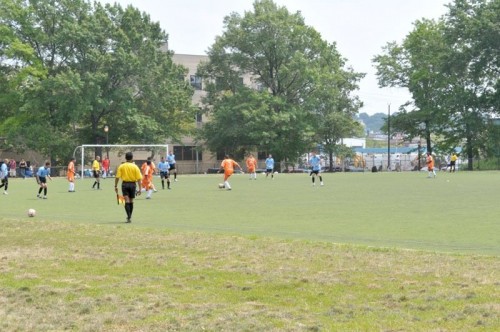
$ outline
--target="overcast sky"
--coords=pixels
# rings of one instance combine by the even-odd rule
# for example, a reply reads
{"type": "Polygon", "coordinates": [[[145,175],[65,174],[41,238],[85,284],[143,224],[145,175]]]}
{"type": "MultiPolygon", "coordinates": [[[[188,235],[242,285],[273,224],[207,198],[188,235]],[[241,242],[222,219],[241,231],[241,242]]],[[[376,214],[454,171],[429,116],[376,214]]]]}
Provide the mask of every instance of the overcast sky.
{"type": "MultiPolygon", "coordinates": [[[[274,0],[279,6],[286,6],[289,11],[293,13],[300,11],[307,25],[314,27],[321,34],[323,39],[331,43],[335,42],[340,53],[355,71],[366,73],[366,77],[361,82],[357,93],[365,105],[360,111],[371,115],[378,112],[387,113],[389,103],[392,114],[402,104],[409,99],[409,95],[405,89],[388,88],[382,89],[378,88],[375,72],[371,59],[376,55],[381,53],[382,46],[391,41],[401,42],[413,27],[413,22],[422,18],[437,19],[448,11],[445,5],[451,0],[274,0]]],[[[179,54],[188,54],[203,55],[213,43],[216,36],[222,34],[223,18],[233,12],[243,13],[253,9],[253,0],[100,0],[101,2],[118,3],[124,6],[131,5],[150,15],[153,21],[157,21],[169,36],[169,48],[179,54]]]]}

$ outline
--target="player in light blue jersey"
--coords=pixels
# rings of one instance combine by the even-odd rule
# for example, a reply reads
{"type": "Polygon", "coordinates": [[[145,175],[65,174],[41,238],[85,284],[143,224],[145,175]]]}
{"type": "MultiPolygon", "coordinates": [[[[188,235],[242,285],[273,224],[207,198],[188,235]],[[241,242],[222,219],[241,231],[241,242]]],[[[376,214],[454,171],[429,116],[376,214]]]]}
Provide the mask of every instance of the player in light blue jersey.
{"type": "Polygon", "coordinates": [[[312,185],[315,186],[315,180],[316,176],[318,176],[320,181],[320,185],[322,186],[324,185],[321,174],[321,157],[317,156],[315,152],[312,152],[309,160],[309,164],[311,168],[310,175],[311,177],[312,175],[312,185]]]}
{"type": "Polygon", "coordinates": [[[39,186],[40,186],[37,197],[42,198],[41,194],[43,190],[44,194],[43,199],[47,199],[47,179],[48,177],[51,181],[52,180],[50,176],[50,165],[51,165],[49,161],[46,161],[44,166],[41,166],[38,170],[36,174],[36,179],[39,186]]]}
{"type": "Polygon", "coordinates": [[[167,156],[167,161],[169,165],[169,173],[173,173],[174,177],[174,181],[177,182],[177,176],[176,163],[175,156],[171,150],[167,156]]]}
{"type": "Polygon", "coordinates": [[[266,169],[266,179],[270,173],[271,174],[271,178],[274,179],[274,160],[271,154],[270,153],[268,157],[265,161],[266,169]]]}
{"type": "Polygon", "coordinates": [[[167,181],[167,189],[171,190],[170,185],[170,181],[169,168],[170,168],[169,164],[165,159],[164,157],[161,157],[161,160],[159,164],[158,163],[158,168],[161,179],[162,187],[162,189],[165,189],[165,178],[167,181]]]}
{"type": "Polygon", "coordinates": [[[4,195],[6,195],[9,193],[7,192],[9,183],[8,181],[9,175],[9,171],[8,164],[9,160],[7,159],[5,159],[5,160],[1,162],[0,171],[0,178],[1,182],[0,187],[4,187],[4,195]]]}

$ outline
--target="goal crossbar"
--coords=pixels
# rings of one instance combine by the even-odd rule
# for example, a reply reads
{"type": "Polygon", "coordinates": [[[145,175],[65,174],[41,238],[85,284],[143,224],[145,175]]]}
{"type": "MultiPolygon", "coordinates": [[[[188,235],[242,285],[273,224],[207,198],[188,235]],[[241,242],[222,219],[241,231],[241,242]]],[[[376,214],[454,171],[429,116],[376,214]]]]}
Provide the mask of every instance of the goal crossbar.
{"type": "Polygon", "coordinates": [[[81,179],[85,178],[84,177],[84,162],[85,148],[140,148],[164,148],[165,150],[165,156],[167,156],[168,152],[169,145],[167,144],[145,144],[141,145],[137,144],[122,145],[110,144],[85,144],[76,148],[73,155],[75,157],[76,150],[81,147],[81,179]]]}

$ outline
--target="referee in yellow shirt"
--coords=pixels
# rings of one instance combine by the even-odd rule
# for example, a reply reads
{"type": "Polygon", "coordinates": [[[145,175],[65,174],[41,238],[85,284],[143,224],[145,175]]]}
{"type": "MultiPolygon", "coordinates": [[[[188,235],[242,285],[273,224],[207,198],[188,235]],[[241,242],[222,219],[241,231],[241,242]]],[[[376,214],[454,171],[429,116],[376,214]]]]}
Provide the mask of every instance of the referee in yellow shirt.
{"type": "Polygon", "coordinates": [[[96,159],[93,161],[92,166],[93,177],[95,178],[95,181],[92,187],[93,190],[97,184],[97,186],[98,191],[100,188],[100,172],[101,174],[100,156],[96,156],[96,159]]]}
{"type": "Polygon", "coordinates": [[[132,152],[127,152],[125,156],[126,162],[121,164],[117,169],[115,180],[115,191],[118,195],[118,185],[120,178],[122,181],[122,193],[124,197],[125,201],[125,209],[127,216],[126,223],[131,223],[131,221],[133,210],[133,202],[136,195],[141,195],[141,184],[142,176],[139,167],[133,163],[133,156],[132,152]]]}

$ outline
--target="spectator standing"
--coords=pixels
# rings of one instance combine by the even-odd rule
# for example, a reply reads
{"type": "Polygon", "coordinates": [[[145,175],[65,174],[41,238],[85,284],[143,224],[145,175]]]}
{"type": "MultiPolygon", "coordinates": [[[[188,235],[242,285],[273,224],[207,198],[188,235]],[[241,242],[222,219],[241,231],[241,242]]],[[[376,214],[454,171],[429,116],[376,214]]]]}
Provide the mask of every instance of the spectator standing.
{"type": "Polygon", "coordinates": [[[103,174],[103,178],[106,178],[109,174],[110,165],[110,161],[108,157],[107,156],[103,159],[102,164],[103,174]]]}
{"type": "Polygon", "coordinates": [[[23,159],[22,158],[19,164],[21,178],[22,176],[24,180],[26,178],[26,174],[27,164],[25,160],[23,159]]]}
{"type": "Polygon", "coordinates": [[[10,177],[16,177],[17,174],[16,173],[17,164],[15,160],[16,159],[11,159],[9,164],[10,172],[10,177]]]}

